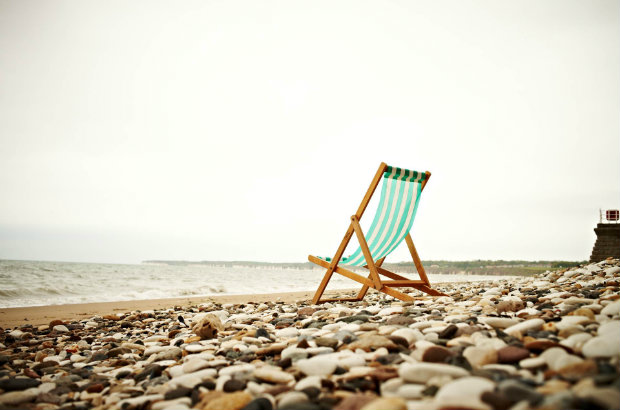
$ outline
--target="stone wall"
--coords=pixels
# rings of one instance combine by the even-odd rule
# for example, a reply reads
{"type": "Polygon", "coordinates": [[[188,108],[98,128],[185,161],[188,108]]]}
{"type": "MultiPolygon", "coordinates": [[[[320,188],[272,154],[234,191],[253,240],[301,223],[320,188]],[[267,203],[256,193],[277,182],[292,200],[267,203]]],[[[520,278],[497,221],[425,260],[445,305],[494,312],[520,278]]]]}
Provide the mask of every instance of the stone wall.
{"type": "Polygon", "coordinates": [[[590,259],[591,262],[597,262],[605,259],[609,257],[620,258],[620,224],[599,223],[594,230],[597,236],[597,238],[590,259]]]}

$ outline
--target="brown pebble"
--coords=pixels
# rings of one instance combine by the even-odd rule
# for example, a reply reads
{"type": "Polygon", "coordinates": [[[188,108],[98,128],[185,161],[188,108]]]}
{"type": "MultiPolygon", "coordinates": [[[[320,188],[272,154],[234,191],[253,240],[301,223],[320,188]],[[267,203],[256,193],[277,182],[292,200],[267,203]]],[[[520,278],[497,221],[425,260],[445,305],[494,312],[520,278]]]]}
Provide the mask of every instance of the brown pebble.
{"type": "Polygon", "coordinates": [[[300,316],[310,316],[317,311],[315,310],[317,309],[310,307],[304,307],[299,309],[298,308],[297,314],[300,316]]]}
{"type": "Polygon", "coordinates": [[[585,361],[566,366],[556,371],[563,378],[572,381],[577,381],[585,377],[592,376],[598,374],[598,368],[596,364],[593,360],[585,360],[585,361]]]}
{"type": "Polygon", "coordinates": [[[202,339],[208,340],[217,337],[218,332],[223,331],[224,327],[220,319],[216,315],[212,314],[208,314],[192,327],[192,331],[198,336],[202,339]]]}
{"type": "Polygon", "coordinates": [[[334,410],[358,410],[367,404],[371,402],[377,398],[377,396],[368,394],[355,394],[350,396],[346,397],[335,407],[334,406],[334,410]]]}
{"type": "Polygon", "coordinates": [[[272,387],[269,387],[265,389],[264,393],[269,394],[275,397],[276,396],[282,393],[290,391],[292,388],[292,386],[290,386],[283,384],[279,384],[281,385],[276,385],[272,387]]]}
{"type": "Polygon", "coordinates": [[[214,391],[207,391],[203,393],[200,394],[200,401],[195,407],[195,408],[202,409],[206,407],[210,402],[217,399],[225,394],[227,394],[221,391],[212,390],[214,391]]]}
{"type": "Polygon", "coordinates": [[[496,306],[497,313],[499,314],[507,312],[515,312],[521,310],[525,307],[524,303],[521,301],[516,301],[511,300],[507,301],[500,301],[496,306]]]}
{"type": "Polygon", "coordinates": [[[41,376],[33,370],[29,368],[25,368],[24,371],[24,375],[31,378],[40,378],[41,376]]]}
{"type": "Polygon", "coordinates": [[[397,345],[392,341],[384,336],[376,335],[364,335],[357,340],[347,346],[340,347],[342,349],[346,348],[350,350],[361,349],[368,352],[383,347],[387,348],[389,350],[397,350],[397,345]]]}
{"type": "Polygon", "coordinates": [[[99,383],[91,385],[85,389],[89,393],[97,393],[101,392],[104,388],[104,385],[99,383]]]}
{"type": "Polygon", "coordinates": [[[61,320],[55,319],[57,320],[52,320],[49,324],[49,329],[53,329],[54,326],[61,325],[66,325],[64,324],[66,323],[61,320]]]}
{"type": "Polygon", "coordinates": [[[374,400],[363,406],[360,410],[407,410],[407,406],[405,401],[401,398],[395,397],[382,397],[374,400]]]}
{"type": "Polygon", "coordinates": [[[595,320],[595,316],[592,310],[591,309],[582,307],[577,309],[569,314],[570,315],[581,316],[585,316],[589,318],[591,320],[595,320]]]}
{"type": "Polygon", "coordinates": [[[514,346],[507,346],[502,348],[497,351],[498,357],[498,362],[506,364],[509,363],[516,363],[523,359],[530,357],[530,350],[514,346]]]}
{"type": "Polygon", "coordinates": [[[377,368],[370,373],[369,376],[374,379],[381,382],[394,378],[398,377],[398,372],[396,368],[388,367],[382,367],[377,368]]]}
{"type": "Polygon", "coordinates": [[[239,410],[246,406],[252,400],[252,396],[245,392],[236,392],[232,393],[224,394],[223,395],[208,402],[206,406],[202,407],[198,406],[197,409],[210,410],[239,410]]]}
{"type": "Polygon", "coordinates": [[[458,327],[455,324],[451,324],[448,326],[439,333],[438,337],[441,339],[451,339],[455,336],[458,331],[458,327]]]}
{"type": "Polygon", "coordinates": [[[552,347],[562,347],[558,343],[551,340],[544,339],[540,339],[530,342],[526,342],[524,347],[530,351],[536,353],[540,353],[552,347]]]}
{"type": "Polygon", "coordinates": [[[441,346],[431,346],[425,350],[422,356],[422,361],[427,362],[441,363],[445,361],[445,359],[453,355],[450,350],[441,346]]]}

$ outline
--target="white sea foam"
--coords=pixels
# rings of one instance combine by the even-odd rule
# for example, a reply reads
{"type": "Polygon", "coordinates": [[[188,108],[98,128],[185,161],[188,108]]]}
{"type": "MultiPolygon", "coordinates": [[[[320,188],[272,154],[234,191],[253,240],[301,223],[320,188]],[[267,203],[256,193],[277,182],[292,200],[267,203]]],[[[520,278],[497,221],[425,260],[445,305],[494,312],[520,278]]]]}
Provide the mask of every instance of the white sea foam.
{"type": "MultiPolygon", "coordinates": [[[[130,265],[0,260],[0,307],[15,307],[148,299],[234,294],[251,294],[308,291],[315,290],[324,273],[323,268],[308,268],[304,269],[238,265],[230,267],[206,265],[178,265],[152,264],[130,265]]],[[[428,275],[432,283],[477,281],[505,279],[500,276],[472,275],[457,274],[453,275],[428,275]]],[[[341,289],[358,288],[357,283],[339,275],[334,275],[327,289],[341,289]]]]}

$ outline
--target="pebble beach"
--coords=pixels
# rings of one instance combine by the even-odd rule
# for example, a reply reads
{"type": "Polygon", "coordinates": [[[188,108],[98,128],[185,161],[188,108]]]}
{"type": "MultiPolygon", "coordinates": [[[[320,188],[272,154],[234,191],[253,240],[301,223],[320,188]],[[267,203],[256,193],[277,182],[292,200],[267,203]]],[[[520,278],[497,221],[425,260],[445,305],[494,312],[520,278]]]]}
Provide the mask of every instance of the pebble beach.
{"type": "Polygon", "coordinates": [[[153,310],[135,310],[69,320],[53,319],[43,325],[25,324],[0,329],[0,409],[141,409],[164,410],[202,409],[207,410],[427,410],[470,409],[481,410],[620,409],[620,260],[610,259],[601,262],[525,277],[515,277],[493,281],[438,284],[433,286],[448,295],[434,298],[414,292],[414,302],[402,302],[375,292],[361,302],[311,304],[310,299],[257,301],[250,298],[244,303],[221,303],[213,301],[153,310]]]}

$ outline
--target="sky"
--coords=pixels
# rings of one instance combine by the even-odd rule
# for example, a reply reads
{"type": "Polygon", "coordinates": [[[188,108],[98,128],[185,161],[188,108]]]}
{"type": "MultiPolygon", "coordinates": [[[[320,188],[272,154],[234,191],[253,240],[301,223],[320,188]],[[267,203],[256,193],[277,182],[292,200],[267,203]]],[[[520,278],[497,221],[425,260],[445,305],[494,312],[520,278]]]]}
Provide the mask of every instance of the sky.
{"type": "MultiPolygon", "coordinates": [[[[304,262],[308,254],[333,255],[380,163],[433,173],[420,202],[411,234],[422,259],[454,259],[586,260],[592,251],[600,209],[620,208],[620,2],[613,0],[582,0],[272,1],[0,0],[0,259],[136,263],[147,259],[304,262]]],[[[409,259],[404,243],[387,259],[395,262],[409,259]]],[[[368,228],[376,198],[361,221],[368,228]]]]}

